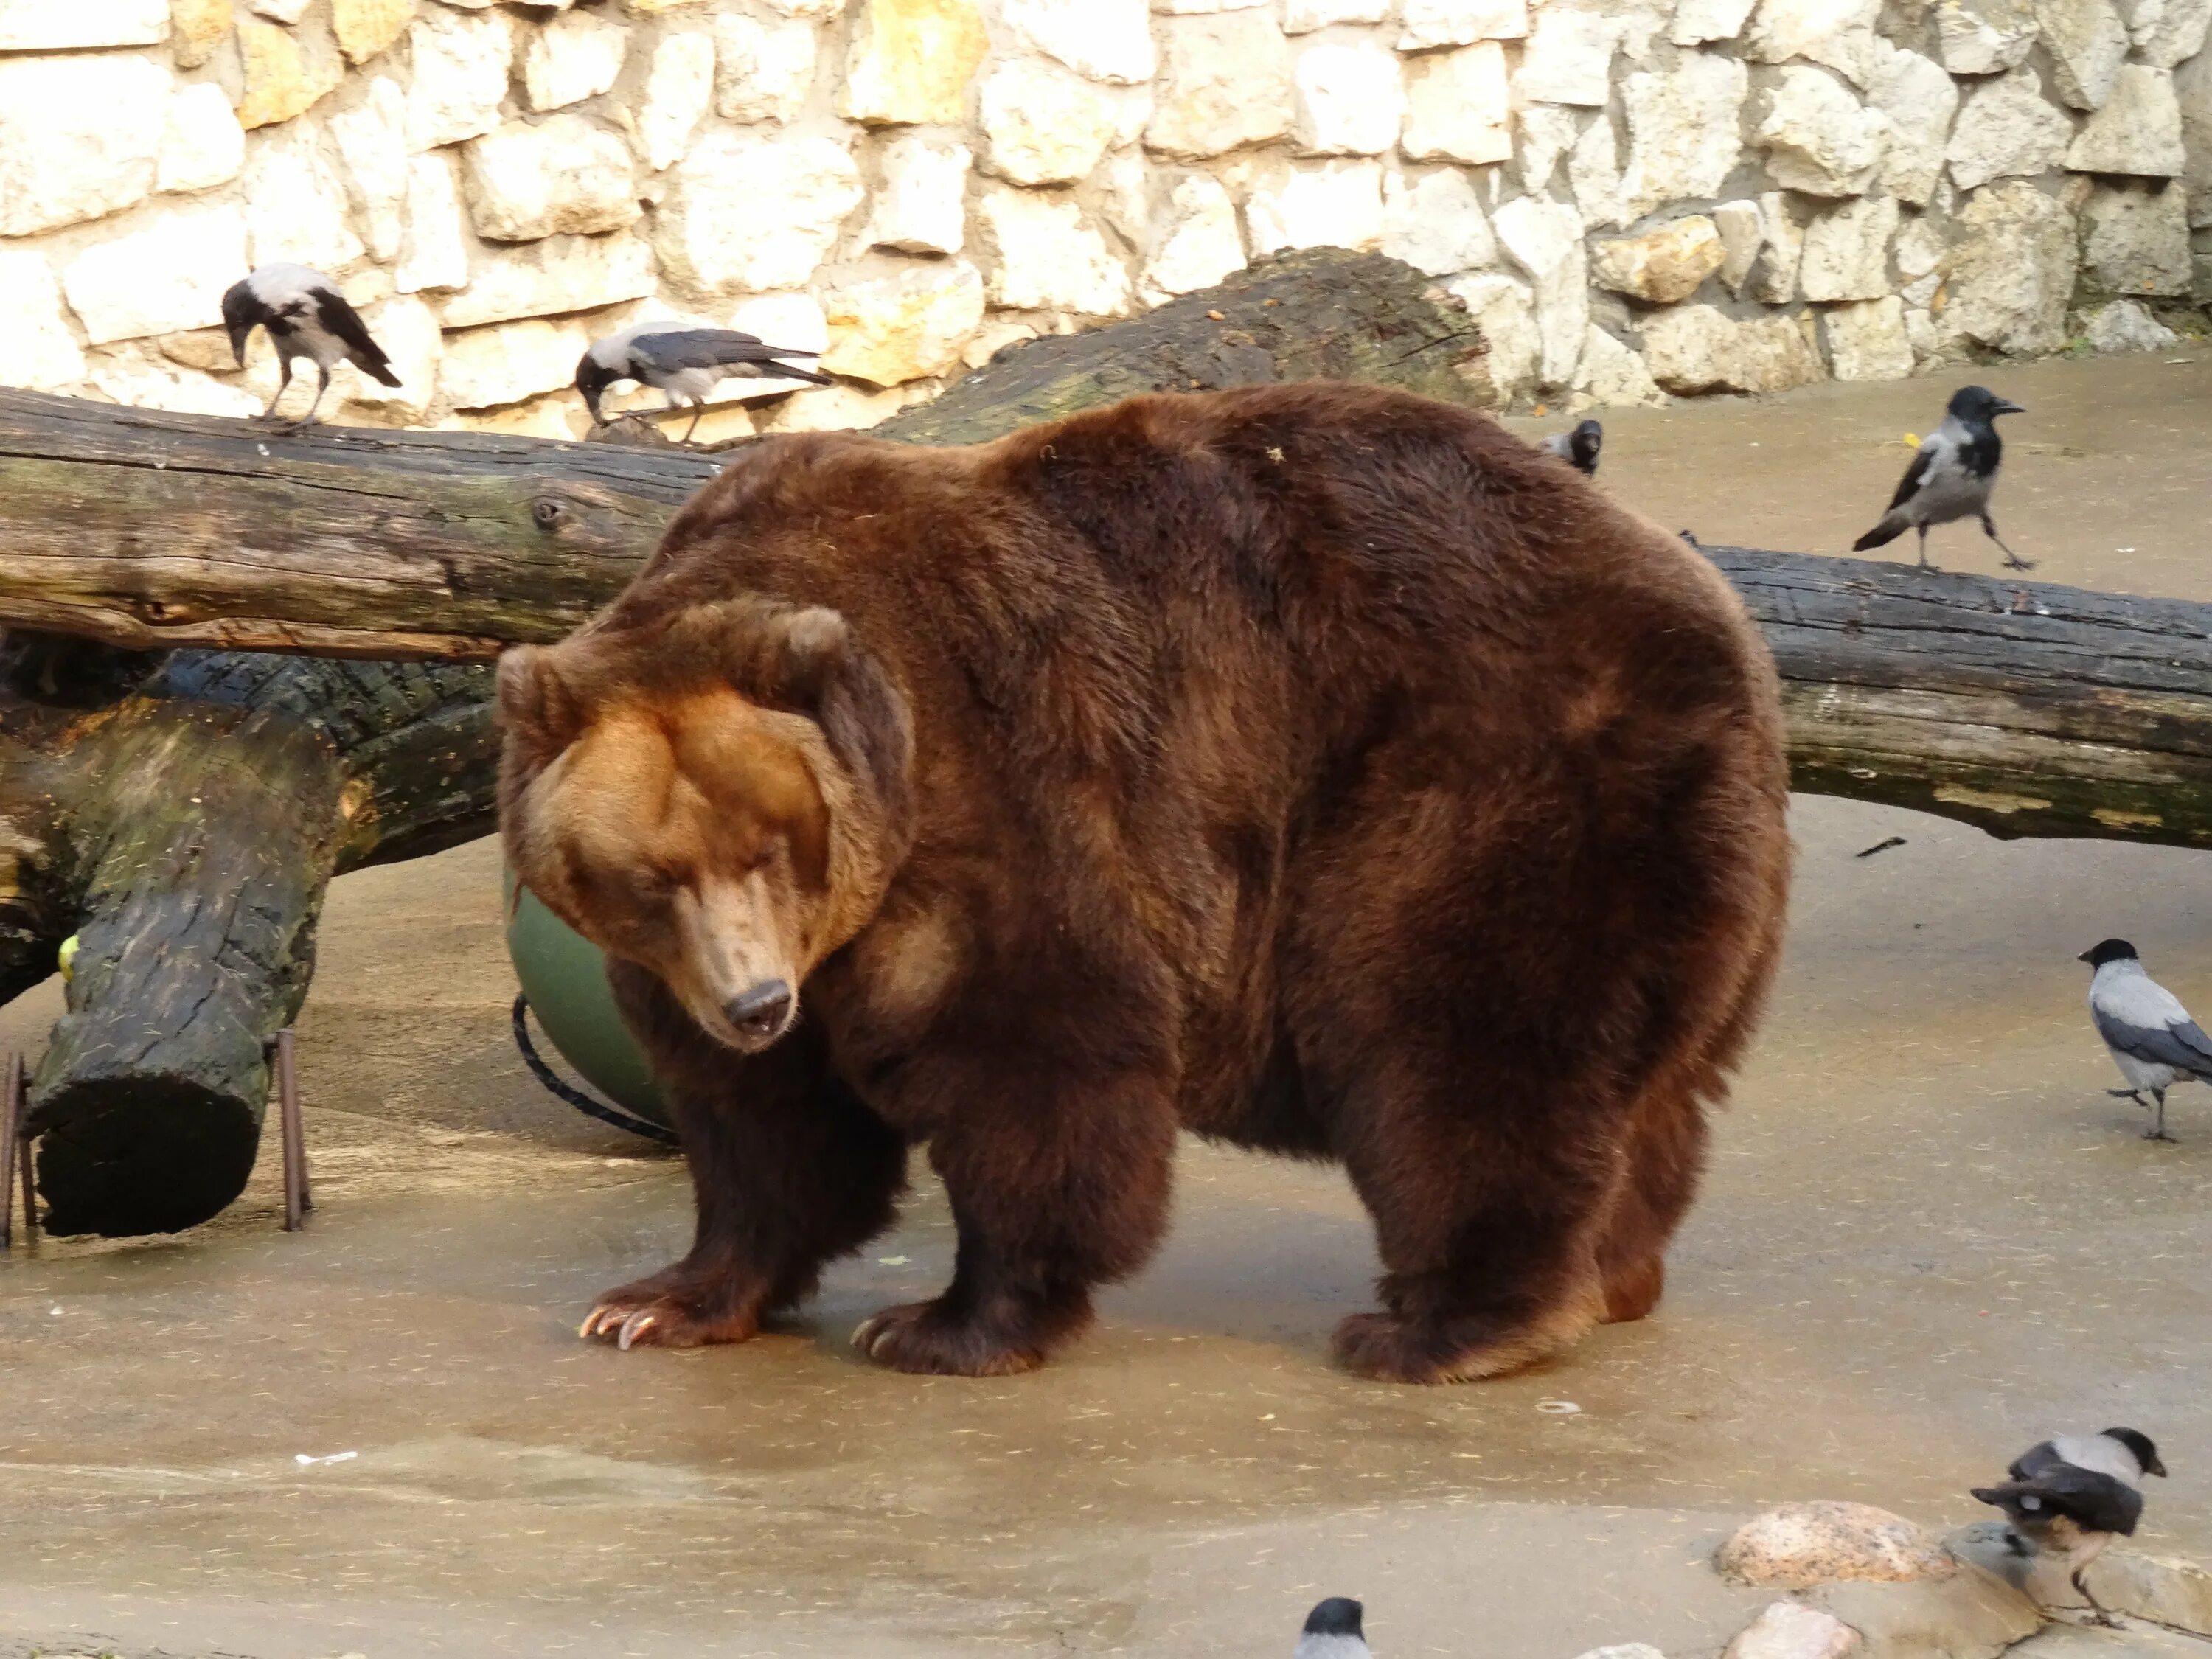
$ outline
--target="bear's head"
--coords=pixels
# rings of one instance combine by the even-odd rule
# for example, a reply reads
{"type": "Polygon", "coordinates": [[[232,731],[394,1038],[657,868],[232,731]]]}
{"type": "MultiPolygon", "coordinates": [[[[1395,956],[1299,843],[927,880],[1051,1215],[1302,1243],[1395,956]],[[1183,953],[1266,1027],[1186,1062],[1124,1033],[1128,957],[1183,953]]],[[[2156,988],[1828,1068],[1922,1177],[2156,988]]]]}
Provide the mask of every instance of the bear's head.
{"type": "Polygon", "coordinates": [[[555,647],[512,648],[499,662],[499,701],[505,736],[500,805],[506,853],[519,878],[552,910],[604,951],[655,973],[708,1036],[738,1051],[764,1048],[792,1027],[806,975],[872,915],[910,842],[911,724],[904,699],[836,611],[747,598],[690,607],[644,626],[589,628],[555,647]]]}

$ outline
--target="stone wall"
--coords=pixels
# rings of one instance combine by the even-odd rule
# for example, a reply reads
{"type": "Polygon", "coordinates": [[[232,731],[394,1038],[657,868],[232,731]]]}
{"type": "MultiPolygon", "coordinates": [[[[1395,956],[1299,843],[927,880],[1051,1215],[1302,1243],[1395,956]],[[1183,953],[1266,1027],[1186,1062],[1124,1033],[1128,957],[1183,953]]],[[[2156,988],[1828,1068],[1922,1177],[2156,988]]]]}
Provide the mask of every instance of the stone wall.
{"type": "Polygon", "coordinates": [[[276,384],[266,349],[238,373],[216,323],[219,294],[253,264],[294,258],[337,275],[392,353],[404,384],[392,392],[343,371],[342,419],[575,434],[584,416],[567,383],[589,337],[647,316],[731,324],[825,356],[844,384],[745,407],[734,385],[701,434],[874,422],[1019,337],[1088,325],[1209,284],[1260,254],[1320,243],[1382,248],[1446,281],[1486,325],[1498,399],[1611,403],[1908,374],[1941,360],[2158,343],[2162,331],[2132,295],[2176,320],[2212,283],[2212,0],[0,0],[0,381],[170,409],[253,413],[276,384]]]}

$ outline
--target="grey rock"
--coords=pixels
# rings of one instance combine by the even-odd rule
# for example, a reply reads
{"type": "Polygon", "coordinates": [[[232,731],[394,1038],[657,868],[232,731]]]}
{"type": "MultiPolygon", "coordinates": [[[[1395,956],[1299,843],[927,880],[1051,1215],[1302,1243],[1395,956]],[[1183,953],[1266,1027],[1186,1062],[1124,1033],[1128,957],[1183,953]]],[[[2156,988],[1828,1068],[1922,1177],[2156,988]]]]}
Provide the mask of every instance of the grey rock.
{"type": "Polygon", "coordinates": [[[2189,164],[2183,142],[2182,118],[2171,71],[2131,63],[2119,68],[2108,100],[2089,118],[2066,152],[2065,166],[2075,171],[2166,178],[2181,177],[2189,164]]]}
{"type": "Polygon", "coordinates": [[[1960,189],[1972,191],[2000,176],[2033,176],[2058,166],[2073,136],[2072,124],[2065,115],[2042,97],[2033,70],[2021,69],[1978,87],[1966,98],[1945,149],[1953,181],[1960,189]]]}
{"type": "Polygon", "coordinates": [[[2111,295],[2183,297],[2190,294],[2191,280],[2190,242],[2184,193],[2177,185],[2100,185],[2091,190],[2081,213],[2082,282],[2092,291],[2111,295]]]}
{"type": "Polygon", "coordinates": [[[2074,285],[2076,254],[2075,216],[2062,203],[2023,180],[2007,178],[1973,191],[1956,216],[1959,237],[1952,247],[1948,304],[1940,318],[1948,337],[2012,354],[2056,350],[2065,343],[2065,312],[2074,285]]]}
{"type": "Polygon", "coordinates": [[[2112,0],[2035,0],[2035,15],[2044,44],[2051,54],[2057,90],[2068,103],[2079,109],[2095,110],[2105,105],[2130,46],[2128,32],[2112,0]]]}

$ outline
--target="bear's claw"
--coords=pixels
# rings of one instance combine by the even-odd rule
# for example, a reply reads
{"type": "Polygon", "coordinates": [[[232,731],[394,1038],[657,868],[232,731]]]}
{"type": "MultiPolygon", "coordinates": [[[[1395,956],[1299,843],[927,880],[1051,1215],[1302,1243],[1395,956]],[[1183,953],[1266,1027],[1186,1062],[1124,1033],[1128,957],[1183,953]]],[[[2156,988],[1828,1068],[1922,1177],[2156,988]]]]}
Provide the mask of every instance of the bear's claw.
{"type": "Polygon", "coordinates": [[[1042,1350],[1010,1341],[975,1322],[957,1322],[939,1315],[937,1303],[920,1303],[884,1309],[866,1320],[854,1331],[852,1344],[872,1362],[899,1371],[927,1375],[981,1376],[1011,1376],[1037,1369],[1044,1362],[1042,1350]]]}

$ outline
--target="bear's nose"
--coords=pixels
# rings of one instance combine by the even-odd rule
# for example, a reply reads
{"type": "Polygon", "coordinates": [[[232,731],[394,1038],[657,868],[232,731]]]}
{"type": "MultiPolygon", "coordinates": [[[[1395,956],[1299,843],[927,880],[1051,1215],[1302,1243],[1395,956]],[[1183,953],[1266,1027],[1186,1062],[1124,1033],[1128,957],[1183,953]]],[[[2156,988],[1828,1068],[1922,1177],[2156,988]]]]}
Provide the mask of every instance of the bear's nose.
{"type": "Polygon", "coordinates": [[[791,990],[787,981],[778,979],[761,981],[725,1004],[724,1015],[740,1033],[750,1037],[770,1037],[781,1031],[791,1005],[791,990]]]}

